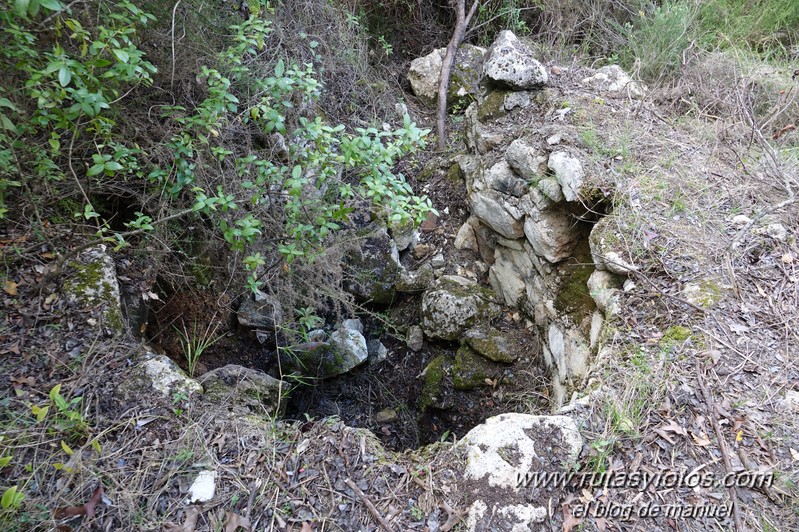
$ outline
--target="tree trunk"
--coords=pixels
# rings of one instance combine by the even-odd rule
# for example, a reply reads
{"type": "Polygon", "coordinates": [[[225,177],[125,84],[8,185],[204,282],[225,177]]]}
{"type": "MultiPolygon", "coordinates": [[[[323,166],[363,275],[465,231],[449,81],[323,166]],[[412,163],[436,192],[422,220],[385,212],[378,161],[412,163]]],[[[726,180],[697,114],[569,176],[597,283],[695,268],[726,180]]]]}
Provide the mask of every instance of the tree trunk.
{"type": "Polygon", "coordinates": [[[457,51],[464,37],[467,28],[481,0],[474,0],[467,15],[465,11],[465,0],[454,0],[456,4],[456,24],[451,39],[448,44],[445,56],[442,61],[442,66],[439,80],[437,108],[437,132],[438,138],[437,147],[439,151],[444,151],[446,147],[446,130],[447,96],[451,71],[457,51]]]}

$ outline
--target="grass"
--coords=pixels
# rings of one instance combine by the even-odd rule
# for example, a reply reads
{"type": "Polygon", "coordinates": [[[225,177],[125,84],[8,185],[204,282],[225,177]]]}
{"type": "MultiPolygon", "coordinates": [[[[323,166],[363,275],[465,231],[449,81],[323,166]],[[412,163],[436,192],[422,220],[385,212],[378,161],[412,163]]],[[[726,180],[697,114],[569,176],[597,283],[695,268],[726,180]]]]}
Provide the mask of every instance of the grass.
{"type": "Polygon", "coordinates": [[[221,323],[212,318],[209,322],[205,330],[200,329],[196,320],[193,324],[191,332],[187,329],[184,322],[182,326],[182,331],[176,327],[175,328],[178,333],[180,342],[187,365],[189,375],[194,378],[197,364],[204,351],[220,340],[224,335],[214,336],[221,323]]]}

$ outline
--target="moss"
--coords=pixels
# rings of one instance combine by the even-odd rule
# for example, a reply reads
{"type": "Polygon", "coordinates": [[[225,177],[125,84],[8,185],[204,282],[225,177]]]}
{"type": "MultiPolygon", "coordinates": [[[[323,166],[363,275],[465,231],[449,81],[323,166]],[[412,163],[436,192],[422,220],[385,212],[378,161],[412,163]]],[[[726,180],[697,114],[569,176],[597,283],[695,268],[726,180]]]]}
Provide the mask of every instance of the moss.
{"type": "Polygon", "coordinates": [[[444,355],[438,355],[428,364],[424,371],[424,383],[419,405],[419,410],[423,411],[427,408],[440,403],[444,390],[443,388],[447,365],[447,357],[444,355]]]}
{"type": "Polygon", "coordinates": [[[676,325],[671,327],[670,327],[664,332],[659,344],[662,349],[668,351],[672,350],[675,347],[682,344],[691,337],[692,333],[691,329],[684,326],[676,325]]]}
{"type": "Polygon", "coordinates": [[[493,91],[488,94],[479,106],[477,110],[477,118],[481,123],[505,116],[506,112],[504,104],[506,95],[508,94],[508,91],[493,91]]]}
{"type": "Polygon", "coordinates": [[[560,312],[573,315],[575,323],[579,323],[596,309],[596,304],[590,292],[588,285],[588,279],[594,271],[587,241],[583,241],[575,251],[576,264],[569,264],[563,267],[564,278],[555,299],[555,308],[560,312]]]}
{"type": "Polygon", "coordinates": [[[117,293],[110,282],[105,276],[101,257],[86,263],[74,261],[69,263],[69,266],[74,272],[71,278],[64,282],[64,290],[73,296],[79,304],[86,308],[98,305],[102,306],[102,312],[104,320],[106,326],[115,331],[123,331],[125,326],[117,293]]]}
{"type": "Polygon", "coordinates": [[[465,390],[471,389],[485,384],[486,379],[492,379],[498,372],[498,366],[482,357],[469,347],[463,344],[457,351],[453,368],[453,384],[455,388],[465,390]]]}
{"type": "Polygon", "coordinates": [[[463,176],[463,172],[461,168],[459,163],[455,162],[449,167],[446,178],[449,182],[457,184],[461,183],[463,176]]]}
{"type": "Polygon", "coordinates": [[[467,333],[466,342],[472,349],[485,358],[497,362],[511,363],[515,361],[516,357],[511,353],[506,340],[502,335],[490,332],[486,333],[471,331],[467,333]]]}
{"type": "Polygon", "coordinates": [[[710,279],[704,279],[688,284],[683,291],[683,294],[686,299],[695,305],[705,308],[711,307],[723,299],[724,295],[724,289],[716,282],[710,279]]]}

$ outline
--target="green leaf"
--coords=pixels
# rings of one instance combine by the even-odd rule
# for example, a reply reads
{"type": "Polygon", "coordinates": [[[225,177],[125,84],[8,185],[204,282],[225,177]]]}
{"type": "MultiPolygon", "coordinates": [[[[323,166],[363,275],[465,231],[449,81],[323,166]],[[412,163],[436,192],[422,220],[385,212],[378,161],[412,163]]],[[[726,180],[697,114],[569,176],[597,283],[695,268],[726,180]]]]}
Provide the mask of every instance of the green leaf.
{"type": "Polygon", "coordinates": [[[25,497],[25,493],[17,493],[17,486],[13,486],[7,489],[0,500],[0,506],[4,510],[12,509],[16,508],[21,504],[25,497]]]}
{"type": "Polygon", "coordinates": [[[32,404],[31,408],[31,412],[36,416],[37,422],[42,422],[45,418],[49,410],[49,406],[41,407],[32,404]]]}
{"type": "Polygon", "coordinates": [[[0,98],[0,107],[5,107],[16,111],[17,109],[15,105],[9,100],[6,98],[0,98]]]}
{"type": "Polygon", "coordinates": [[[285,71],[285,66],[284,62],[281,58],[276,65],[275,68],[275,73],[276,77],[282,77],[285,71]]]}
{"type": "Polygon", "coordinates": [[[61,440],[61,447],[68,455],[73,456],[74,452],[65,441],[61,440]]]}
{"type": "Polygon", "coordinates": [[[58,78],[61,85],[65,87],[70,83],[71,77],[71,72],[67,66],[63,65],[59,70],[58,74],[58,78]]]}
{"type": "Polygon", "coordinates": [[[14,0],[14,8],[18,15],[22,17],[26,16],[29,4],[29,0],[14,0]]]}
{"type": "Polygon", "coordinates": [[[56,0],[40,0],[40,5],[46,9],[56,12],[61,11],[65,8],[61,3],[56,0]]]}
{"type": "Polygon", "coordinates": [[[95,176],[103,172],[105,168],[105,164],[101,163],[99,163],[90,167],[88,171],[87,172],[87,176],[90,177],[95,176]]]}
{"type": "Polygon", "coordinates": [[[60,396],[60,394],[61,384],[59,383],[53,387],[49,393],[49,397],[52,401],[56,401],[56,397],[60,396]]]}
{"type": "Polygon", "coordinates": [[[3,468],[7,466],[11,461],[13,457],[11,456],[7,456],[0,458],[0,468],[3,468]]]}
{"type": "Polygon", "coordinates": [[[113,52],[114,54],[120,62],[124,63],[128,63],[130,57],[128,53],[124,50],[120,49],[114,49],[113,52]]]}

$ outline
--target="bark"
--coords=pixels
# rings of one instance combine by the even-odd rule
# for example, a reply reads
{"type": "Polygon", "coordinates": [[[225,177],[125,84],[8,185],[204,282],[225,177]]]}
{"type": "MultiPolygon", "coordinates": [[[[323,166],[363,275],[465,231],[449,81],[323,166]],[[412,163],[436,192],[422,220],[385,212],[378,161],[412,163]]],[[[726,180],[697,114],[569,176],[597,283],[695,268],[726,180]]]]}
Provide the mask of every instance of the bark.
{"type": "Polygon", "coordinates": [[[469,24],[481,0],[474,0],[467,15],[465,7],[466,0],[454,0],[456,11],[456,24],[451,39],[448,44],[445,56],[442,61],[442,66],[439,80],[437,108],[437,132],[438,138],[437,147],[439,151],[444,151],[446,147],[446,130],[447,96],[451,71],[458,48],[463,40],[469,24]]]}

